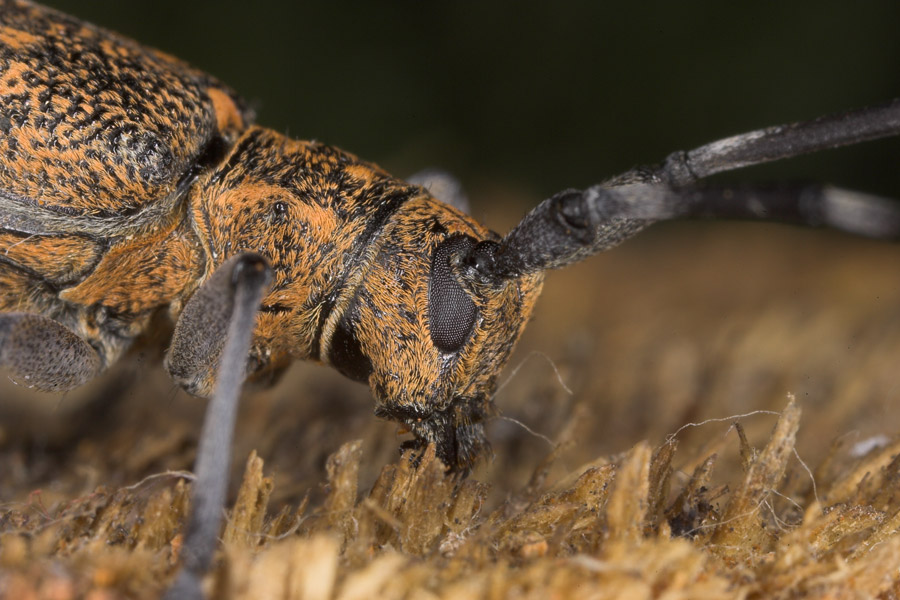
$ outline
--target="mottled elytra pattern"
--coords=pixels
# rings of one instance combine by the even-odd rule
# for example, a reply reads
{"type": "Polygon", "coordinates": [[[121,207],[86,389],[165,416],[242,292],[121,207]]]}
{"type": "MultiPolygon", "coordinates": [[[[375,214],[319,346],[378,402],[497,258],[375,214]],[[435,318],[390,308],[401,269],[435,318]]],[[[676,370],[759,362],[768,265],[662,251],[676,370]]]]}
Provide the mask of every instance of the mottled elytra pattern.
{"type": "Polygon", "coordinates": [[[172,58],[69,17],[25,3],[6,0],[0,3],[0,137],[0,184],[5,196],[63,214],[119,217],[130,214],[174,192],[182,176],[192,169],[207,143],[216,135],[235,136],[233,125],[241,123],[229,114],[216,115],[216,100],[223,104],[234,97],[213,79],[172,58]],[[226,126],[224,133],[218,130],[219,123],[226,126]]]}
{"type": "MultiPolygon", "coordinates": [[[[494,414],[495,383],[530,315],[547,269],[564,266],[619,244],[653,222],[680,217],[735,217],[828,225],[871,237],[900,237],[900,211],[892,201],[836,188],[765,189],[700,185],[701,177],[759,163],[900,133],[900,101],[803,123],[750,132],[672,156],[656,167],[640,167],[581,192],[566,191],[541,203],[504,239],[491,232],[452,205],[438,201],[423,187],[395,179],[378,167],[328,145],[293,140],[253,125],[243,102],[214,79],[152,49],[31,3],[0,0],[0,366],[25,386],[61,392],[82,384],[116,360],[160,316],[175,320],[165,364],[176,383],[193,393],[212,396],[198,447],[191,514],[180,545],[167,536],[182,569],[166,598],[200,598],[218,545],[238,399],[246,375],[266,380],[296,358],[325,362],[372,388],[378,415],[401,422],[416,438],[404,445],[416,449],[407,464],[427,476],[430,464],[465,474],[488,450],[483,423],[494,414]]],[[[620,470],[616,497],[609,502],[614,519],[591,524],[603,540],[639,539],[647,531],[668,536],[673,530],[642,523],[650,486],[668,486],[669,463],[652,473],[649,447],[640,445],[620,470]]],[[[725,560],[737,560],[731,533],[765,533],[733,524],[762,506],[784,471],[784,460],[761,479],[749,471],[750,491],[722,521],[731,524],[712,538],[725,560]]],[[[789,458],[799,413],[790,407],[771,455],[789,458]]],[[[434,510],[427,497],[393,495],[436,516],[439,528],[456,517],[434,510]]],[[[395,529],[396,517],[375,505],[379,529],[395,529]]],[[[550,518],[552,535],[575,531],[559,518],[550,518]]],[[[547,472],[535,474],[526,499],[539,489],[547,472]]],[[[366,540],[357,557],[371,555],[375,537],[366,540]]],[[[4,544],[1,563],[16,561],[4,544]]],[[[897,517],[885,521],[895,532],[897,517]]],[[[485,538],[473,536],[480,551],[485,538]]]]}
{"type": "Polygon", "coordinates": [[[167,305],[181,306],[180,295],[196,286],[202,261],[193,236],[184,225],[182,204],[188,186],[202,165],[238,135],[249,115],[239,99],[212,78],[172,58],[111,33],[49,9],[24,2],[4,1],[0,3],[0,286],[0,310],[39,313],[56,319],[92,345],[105,366],[113,362],[144,328],[152,311],[167,305]]]}
{"type": "Polygon", "coordinates": [[[65,391],[83,384],[119,358],[147,328],[154,314],[165,310],[176,322],[165,364],[176,383],[191,393],[212,397],[199,444],[193,507],[182,551],[182,568],[167,598],[197,598],[217,544],[237,401],[245,374],[258,378],[277,373],[295,358],[328,362],[346,375],[369,384],[376,396],[378,414],[403,422],[416,436],[415,446],[434,443],[446,466],[465,472],[486,449],[482,423],[491,412],[495,378],[522,329],[539,288],[540,274],[481,288],[459,271],[441,270],[442,288],[456,276],[455,301],[468,305],[468,334],[441,348],[435,346],[427,318],[432,254],[446,239],[463,234],[475,243],[493,236],[466,215],[432,198],[423,187],[397,180],[378,167],[328,145],[298,141],[254,126],[243,102],[215,80],[170,57],[51,10],[28,3],[0,0],[0,364],[21,384],[47,391],[65,391]],[[252,262],[262,277],[250,280],[238,275],[252,262]]]}

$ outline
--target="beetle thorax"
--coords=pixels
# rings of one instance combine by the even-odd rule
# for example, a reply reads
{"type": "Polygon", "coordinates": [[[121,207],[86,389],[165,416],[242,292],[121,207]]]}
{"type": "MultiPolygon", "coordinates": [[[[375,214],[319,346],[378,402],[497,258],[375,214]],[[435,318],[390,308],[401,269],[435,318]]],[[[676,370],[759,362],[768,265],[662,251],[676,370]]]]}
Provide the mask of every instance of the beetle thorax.
{"type": "Polygon", "coordinates": [[[325,360],[320,354],[323,327],[365,257],[367,247],[393,213],[411,198],[422,193],[421,189],[394,179],[379,168],[335,148],[312,142],[293,141],[268,130],[254,128],[245,133],[222,163],[199,181],[191,193],[190,214],[207,262],[206,275],[239,251],[254,251],[268,258],[276,276],[258,314],[254,351],[258,371],[278,367],[293,359],[325,360]]]}

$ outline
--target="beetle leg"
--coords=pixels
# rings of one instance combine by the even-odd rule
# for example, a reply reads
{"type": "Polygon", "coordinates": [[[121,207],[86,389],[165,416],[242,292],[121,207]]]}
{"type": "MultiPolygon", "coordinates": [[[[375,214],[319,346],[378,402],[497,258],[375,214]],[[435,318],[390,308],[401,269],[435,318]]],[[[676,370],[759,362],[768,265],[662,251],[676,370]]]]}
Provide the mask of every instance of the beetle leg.
{"type": "Polygon", "coordinates": [[[271,270],[264,258],[255,254],[245,253],[228,260],[204,283],[187,304],[177,324],[172,346],[167,357],[168,369],[183,380],[204,381],[218,366],[214,394],[208,407],[199,442],[195,471],[192,506],[182,549],[182,568],[165,597],[171,600],[202,598],[201,581],[211,564],[215,552],[225,499],[237,403],[245,374],[256,314],[264,292],[271,278],[271,270]]]}
{"type": "Polygon", "coordinates": [[[0,366],[4,366],[13,373],[19,383],[42,391],[61,392],[76,388],[96,376],[102,369],[102,362],[96,351],[78,335],[58,322],[43,316],[26,313],[0,313],[0,366]]]}
{"type": "MultiPolygon", "coordinates": [[[[246,276],[245,270],[251,266],[268,269],[264,259],[256,254],[244,253],[231,258],[218,268],[211,276],[194,294],[186,304],[177,321],[170,347],[165,358],[165,365],[174,381],[185,390],[197,396],[208,397],[212,394],[216,379],[216,368],[222,353],[235,306],[236,288],[240,278],[246,276]]],[[[250,317],[251,325],[258,306],[254,308],[250,317]]]]}

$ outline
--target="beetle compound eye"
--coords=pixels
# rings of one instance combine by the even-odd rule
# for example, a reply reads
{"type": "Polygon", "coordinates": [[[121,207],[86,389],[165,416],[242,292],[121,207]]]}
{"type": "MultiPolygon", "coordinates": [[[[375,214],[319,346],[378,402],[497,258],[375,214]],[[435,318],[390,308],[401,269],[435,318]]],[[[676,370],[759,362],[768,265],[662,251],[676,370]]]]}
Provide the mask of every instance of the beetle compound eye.
{"type": "Polygon", "coordinates": [[[475,243],[472,238],[465,236],[453,236],[442,242],[435,250],[432,263],[429,296],[429,325],[432,339],[436,347],[445,352],[455,352],[461,347],[469,335],[474,325],[476,316],[476,306],[455,276],[451,267],[451,261],[456,257],[464,256],[475,243]]]}

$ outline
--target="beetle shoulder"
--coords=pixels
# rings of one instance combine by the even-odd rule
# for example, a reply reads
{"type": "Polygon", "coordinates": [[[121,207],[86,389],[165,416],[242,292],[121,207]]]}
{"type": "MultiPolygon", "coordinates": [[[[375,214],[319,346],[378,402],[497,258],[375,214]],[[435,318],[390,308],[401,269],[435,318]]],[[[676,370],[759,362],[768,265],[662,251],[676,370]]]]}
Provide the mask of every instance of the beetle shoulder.
{"type": "Polygon", "coordinates": [[[0,228],[32,234],[79,234],[102,240],[145,228],[169,215],[194,176],[204,166],[218,161],[253,117],[243,101],[215,79],[174,58],[51,9],[19,1],[0,1],[0,228]]]}

